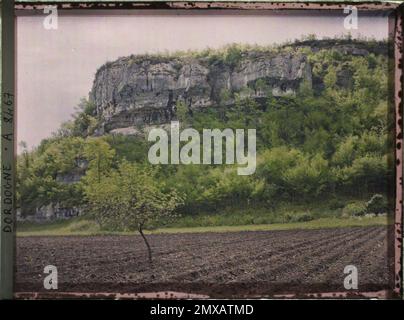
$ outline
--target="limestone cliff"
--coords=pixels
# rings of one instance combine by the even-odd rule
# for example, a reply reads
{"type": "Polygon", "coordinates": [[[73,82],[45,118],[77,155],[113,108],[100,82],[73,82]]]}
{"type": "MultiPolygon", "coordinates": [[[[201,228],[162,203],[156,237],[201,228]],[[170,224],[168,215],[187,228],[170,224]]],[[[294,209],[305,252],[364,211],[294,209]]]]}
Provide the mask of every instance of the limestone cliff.
{"type": "MultiPolygon", "coordinates": [[[[182,55],[177,57],[149,56],[135,56],[125,57],[104,65],[97,71],[91,92],[90,97],[95,106],[95,112],[100,121],[98,133],[115,132],[130,133],[137,128],[167,123],[175,117],[175,108],[178,101],[184,102],[189,109],[194,109],[227,105],[232,105],[234,101],[232,97],[235,92],[253,98],[263,98],[269,91],[275,96],[295,93],[303,80],[318,89],[322,87],[321,79],[313,79],[312,69],[304,50],[298,50],[304,47],[314,52],[324,49],[332,49],[344,55],[365,56],[372,52],[376,54],[385,54],[386,46],[378,44],[370,46],[365,42],[327,40],[329,41],[309,41],[298,43],[291,46],[268,50],[246,50],[237,53],[236,57],[229,61],[226,57],[214,59],[208,56],[182,55]],[[257,86],[257,81],[266,86],[264,91],[257,86]],[[223,92],[231,93],[224,101],[223,92]]],[[[338,76],[338,81],[341,86],[349,86],[351,74],[348,70],[343,70],[338,76]]]]}

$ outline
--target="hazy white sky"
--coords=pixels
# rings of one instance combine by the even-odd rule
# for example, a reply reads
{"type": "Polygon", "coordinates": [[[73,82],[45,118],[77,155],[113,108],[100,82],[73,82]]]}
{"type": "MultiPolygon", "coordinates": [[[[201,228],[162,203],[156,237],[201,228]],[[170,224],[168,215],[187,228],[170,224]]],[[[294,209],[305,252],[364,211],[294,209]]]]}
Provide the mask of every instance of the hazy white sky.
{"type": "MultiPolygon", "coordinates": [[[[42,139],[47,137],[59,127],[61,123],[69,119],[80,99],[88,96],[96,70],[107,61],[113,61],[119,57],[134,54],[193,49],[215,48],[230,43],[244,43],[266,45],[292,40],[308,34],[316,34],[318,38],[345,34],[350,31],[343,28],[344,15],[341,9],[341,15],[293,15],[284,13],[236,15],[226,15],[215,13],[192,15],[186,14],[172,14],[110,15],[59,15],[57,30],[46,30],[42,24],[46,15],[26,16],[19,16],[17,20],[17,141],[27,141],[29,148],[39,144],[42,139]]],[[[359,13],[359,30],[350,30],[354,37],[360,35],[379,39],[386,38],[388,33],[387,18],[382,16],[374,17],[364,17],[359,13]]]]}

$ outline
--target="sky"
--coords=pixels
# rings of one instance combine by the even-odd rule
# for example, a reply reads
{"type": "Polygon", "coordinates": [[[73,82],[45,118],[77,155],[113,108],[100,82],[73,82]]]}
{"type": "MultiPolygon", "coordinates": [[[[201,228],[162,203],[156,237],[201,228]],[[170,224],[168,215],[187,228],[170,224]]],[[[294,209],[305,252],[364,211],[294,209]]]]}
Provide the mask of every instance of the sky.
{"type": "Polygon", "coordinates": [[[342,10],[340,15],[294,14],[280,12],[271,14],[259,12],[237,15],[209,11],[192,16],[188,13],[178,14],[159,12],[127,15],[123,12],[84,15],[58,14],[58,28],[49,30],[45,28],[43,23],[47,14],[17,16],[17,142],[25,141],[30,149],[38,145],[42,139],[47,138],[60,127],[61,123],[69,120],[81,98],[89,96],[96,70],[107,61],[113,61],[120,57],[135,54],[166,52],[192,49],[218,48],[231,43],[239,43],[264,45],[279,44],[289,40],[301,39],[303,35],[314,34],[319,38],[339,36],[350,33],[353,37],[364,36],[379,39],[387,38],[388,32],[387,18],[381,15],[372,17],[364,16],[359,12],[358,29],[346,30],[343,23],[345,16],[342,10]]]}

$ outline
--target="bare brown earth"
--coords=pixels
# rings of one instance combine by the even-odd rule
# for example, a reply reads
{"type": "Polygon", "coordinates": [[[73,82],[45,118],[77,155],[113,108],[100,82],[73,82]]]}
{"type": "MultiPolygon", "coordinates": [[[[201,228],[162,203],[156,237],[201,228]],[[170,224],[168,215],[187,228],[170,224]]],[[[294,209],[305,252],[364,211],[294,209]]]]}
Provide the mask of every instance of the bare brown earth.
{"type": "Polygon", "coordinates": [[[148,235],[154,257],[153,268],[149,267],[145,246],[140,236],[22,237],[17,239],[16,292],[43,292],[44,266],[55,265],[58,269],[59,282],[57,291],[66,292],[103,292],[126,293],[165,291],[185,292],[219,297],[272,296],[277,294],[344,291],[343,281],[345,276],[343,270],[346,265],[356,265],[359,273],[359,291],[363,292],[389,290],[393,279],[393,263],[388,245],[389,232],[385,226],[311,230],[263,231],[216,233],[168,234],[148,235]]]}

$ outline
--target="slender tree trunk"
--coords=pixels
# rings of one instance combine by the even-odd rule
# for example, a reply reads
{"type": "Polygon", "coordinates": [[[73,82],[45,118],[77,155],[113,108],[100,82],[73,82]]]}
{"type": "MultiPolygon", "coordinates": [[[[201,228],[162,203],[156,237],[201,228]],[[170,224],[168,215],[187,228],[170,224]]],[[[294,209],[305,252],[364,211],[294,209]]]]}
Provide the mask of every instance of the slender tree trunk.
{"type": "Polygon", "coordinates": [[[138,230],[144,241],[147,247],[148,253],[148,257],[150,265],[152,264],[152,255],[151,248],[143,232],[142,227],[140,224],[138,230]]]}

